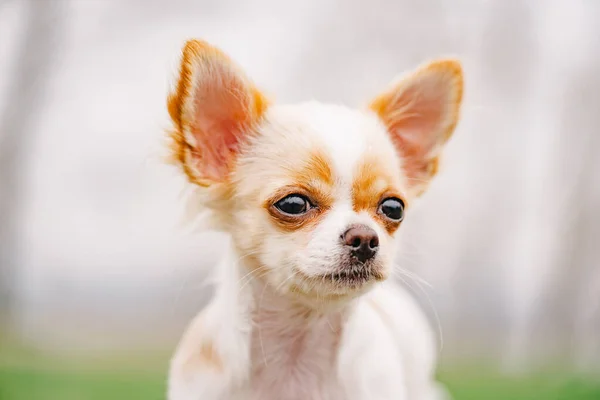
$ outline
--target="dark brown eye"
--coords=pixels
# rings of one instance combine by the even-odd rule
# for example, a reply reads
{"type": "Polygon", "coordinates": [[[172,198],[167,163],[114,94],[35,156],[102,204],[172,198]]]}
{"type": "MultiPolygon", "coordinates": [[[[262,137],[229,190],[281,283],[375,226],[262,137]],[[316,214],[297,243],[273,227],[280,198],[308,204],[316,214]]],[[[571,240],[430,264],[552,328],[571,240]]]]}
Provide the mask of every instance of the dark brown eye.
{"type": "Polygon", "coordinates": [[[383,214],[388,218],[394,221],[399,222],[403,220],[404,214],[404,205],[403,201],[397,198],[387,198],[382,201],[379,207],[379,213],[383,214]]]}
{"type": "Polygon", "coordinates": [[[310,203],[306,197],[298,194],[292,194],[285,197],[274,204],[277,209],[282,212],[289,215],[300,215],[305,213],[311,208],[310,203]]]}

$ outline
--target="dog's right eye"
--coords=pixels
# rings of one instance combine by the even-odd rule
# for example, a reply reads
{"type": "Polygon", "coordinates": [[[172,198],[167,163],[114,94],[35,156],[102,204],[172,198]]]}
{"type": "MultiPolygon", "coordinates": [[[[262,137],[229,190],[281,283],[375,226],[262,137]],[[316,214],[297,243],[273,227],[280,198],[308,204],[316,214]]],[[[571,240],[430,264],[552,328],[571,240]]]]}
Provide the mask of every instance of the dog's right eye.
{"type": "Polygon", "coordinates": [[[291,194],[278,201],[274,205],[278,210],[286,214],[291,215],[300,215],[306,213],[311,207],[310,203],[306,197],[298,194],[291,194]]]}

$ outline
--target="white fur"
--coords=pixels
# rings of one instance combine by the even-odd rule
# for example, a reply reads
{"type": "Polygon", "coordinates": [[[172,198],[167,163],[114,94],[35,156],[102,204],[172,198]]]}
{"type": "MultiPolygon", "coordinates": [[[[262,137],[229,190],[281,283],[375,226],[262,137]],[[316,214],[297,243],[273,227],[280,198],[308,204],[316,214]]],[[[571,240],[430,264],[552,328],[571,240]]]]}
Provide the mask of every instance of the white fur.
{"type": "Polygon", "coordinates": [[[319,301],[319,296],[327,294],[327,287],[319,289],[314,303],[300,302],[287,292],[298,271],[309,276],[333,270],[342,250],[338,237],[350,224],[363,223],[375,229],[380,238],[380,257],[386,268],[391,269],[395,252],[395,241],[369,214],[352,209],[351,187],[357,164],[366,152],[372,152],[389,166],[399,187],[405,184],[400,161],[383,126],[374,114],[336,106],[308,103],[294,106],[272,106],[259,129],[257,138],[241,157],[235,173],[237,204],[230,212],[233,221],[231,249],[223,263],[216,268],[217,284],[215,297],[190,325],[172,360],[169,382],[168,400],[305,400],[309,399],[330,400],[430,400],[442,398],[433,379],[436,352],[432,333],[423,315],[409,295],[390,281],[375,284],[370,290],[345,297],[339,301],[319,301]],[[290,184],[288,172],[298,167],[299,155],[314,148],[323,149],[330,158],[335,178],[335,203],[316,228],[308,234],[281,234],[273,228],[260,204],[249,202],[250,198],[264,199],[278,188],[290,184]],[[247,263],[250,256],[258,258],[261,267],[252,273],[247,263]],[[210,348],[210,356],[202,358],[202,348],[210,348]],[[259,234],[262,239],[258,245],[252,242],[259,234]]]}

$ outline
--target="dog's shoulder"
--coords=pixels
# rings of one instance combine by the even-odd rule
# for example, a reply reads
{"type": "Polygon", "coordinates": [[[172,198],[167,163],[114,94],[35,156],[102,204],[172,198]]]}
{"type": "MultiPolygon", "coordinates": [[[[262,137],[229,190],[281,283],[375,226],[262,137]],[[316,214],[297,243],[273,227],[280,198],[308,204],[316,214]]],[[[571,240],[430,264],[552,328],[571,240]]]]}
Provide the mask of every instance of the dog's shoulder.
{"type": "Polygon", "coordinates": [[[224,367],[222,357],[215,341],[215,337],[212,331],[209,310],[206,309],[198,313],[188,326],[177,347],[176,351],[171,361],[171,368],[174,373],[179,376],[185,376],[194,375],[199,371],[205,371],[220,372],[224,367]]]}
{"type": "Polygon", "coordinates": [[[436,357],[437,349],[434,332],[424,312],[416,300],[406,289],[391,280],[374,288],[372,292],[367,295],[367,303],[379,316],[396,337],[401,347],[408,349],[408,353],[416,353],[415,357],[424,363],[431,364],[432,369],[436,357]]]}
{"type": "Polygon", "coordinates": [[[434,373],[438,351],[434,332],[425,314],[416,300],[408,291],[394,282],[389,281],[373,289],[366,298],[368,305],[382,320],[396,339],[399,356],[403,361],[410,393],[429,393],[409,398],[438,398],[428,394],[435,390],[436,385],[433,380],[434,373]]]}
{"type": "Polygon", "coordinates": [[[226,398],[231,389],[247,378],[249,362],[249,350],[247,336],[242,329],[235,329],[231,327],[234,322],[222,317],[222,306],[214,300],[199,312],[188,326],[178,345],[171,362],[169,376],[169,399],[226,398]]]}

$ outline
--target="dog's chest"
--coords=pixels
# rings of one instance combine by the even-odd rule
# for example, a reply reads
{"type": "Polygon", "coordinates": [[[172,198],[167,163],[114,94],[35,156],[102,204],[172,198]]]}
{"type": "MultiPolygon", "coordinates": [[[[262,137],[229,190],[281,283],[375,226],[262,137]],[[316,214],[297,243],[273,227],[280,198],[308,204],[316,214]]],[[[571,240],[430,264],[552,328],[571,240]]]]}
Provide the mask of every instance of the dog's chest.
{"type": "Polygon", "coordinates": [[[335,318],[306,321],[305,325],[292,323],[288,326],[271,326],[268,319],[259,321],[254,329],[251,342],[252,367],[250,376],[249,399],[271,399],[294,400],[298,399],[333,400],[344,398],[340,384],[337,378],[337,359],[341,333],[341,318],[335,318]]]}

